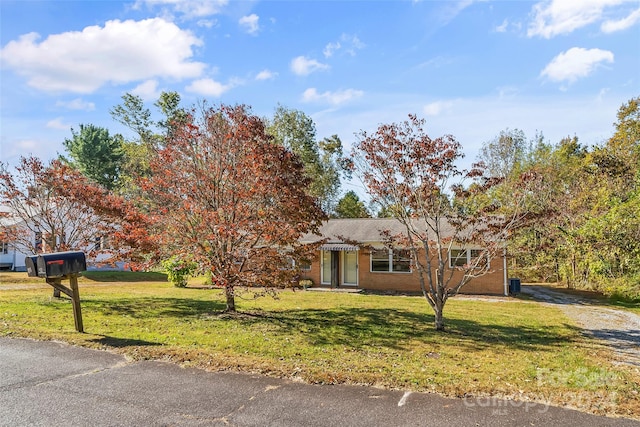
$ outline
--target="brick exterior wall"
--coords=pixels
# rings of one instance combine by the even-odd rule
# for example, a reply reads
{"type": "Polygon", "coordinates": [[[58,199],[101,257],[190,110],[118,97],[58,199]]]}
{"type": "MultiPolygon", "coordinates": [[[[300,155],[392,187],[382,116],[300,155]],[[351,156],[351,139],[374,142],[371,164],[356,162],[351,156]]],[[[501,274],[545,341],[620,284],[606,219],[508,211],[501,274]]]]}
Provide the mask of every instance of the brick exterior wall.
{"type": "MultiPolygon", "coordinates": [[[[408,273],[371,272],[369,251],[362,250],[358,251],[358,288],[367,290],[409,292],[421,292],[418,274],[414,272],[408,273]]],[[[504,295],[504,278],[502,257],[498,257],[491,260],[490,271],[483,276],[473,279],[461,289],[460,293],[469,294],[504,295]]],[[[311,270],[303,272],[302,279],[312,279],[314,286],[330,286],[321,284],[321,264],[320,255],[311,265],[311,270]]],[[[452,283],[456,283],[462,275],[462,271],[455,271],[452,283]]],[[[355,286],[339,285],[346,288],[355,286]]]]}

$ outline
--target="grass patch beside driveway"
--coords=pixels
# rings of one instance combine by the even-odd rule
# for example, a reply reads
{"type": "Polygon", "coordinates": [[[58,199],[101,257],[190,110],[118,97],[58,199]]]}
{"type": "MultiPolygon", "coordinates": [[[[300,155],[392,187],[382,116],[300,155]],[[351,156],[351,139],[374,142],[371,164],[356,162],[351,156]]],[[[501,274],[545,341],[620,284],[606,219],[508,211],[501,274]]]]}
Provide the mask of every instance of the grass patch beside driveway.
{"type": "Polygon", "coordinates": [[[82,284],[80,288],[85,334],[74,332],[71,305],[68,299],[53,299],[50,292],[41,288],[0,291],[0,335],[60,340],[92,348],[108,348],[136,359],[160,359],[213,370],[225,369],[240,370],[296,379],[314,383],[348,383],[420,391],[432,391],[451,396],[486,395],[551,402],[594,412],[628,416],[640,414],[640,374],[636,368],[611,365],[607,352],[586,337],[556,308],[525,301],[486,301],[454,298],[447,303],[445,314],[448,330],[442,334],[433,330],[433,316],[427,303],[420,297],[368,295],[325,292],[282,291],[277,300],[267,297],[254,300],[249,293],[237,300],[239,315],[223,315],[224,299],[220,290],[180,288],[161,282],[142,283],[119,283],[113,286],[82,284]]]}

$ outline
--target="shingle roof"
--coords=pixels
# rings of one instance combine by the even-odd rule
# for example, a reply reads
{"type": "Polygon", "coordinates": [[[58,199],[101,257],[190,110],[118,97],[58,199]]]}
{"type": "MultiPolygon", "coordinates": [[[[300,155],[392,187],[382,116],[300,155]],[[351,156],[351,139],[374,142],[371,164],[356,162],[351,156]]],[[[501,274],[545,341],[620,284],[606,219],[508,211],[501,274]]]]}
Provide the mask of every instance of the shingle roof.
{"type": "MultiPolygon", "coordinates": [[[[320,229],[321,237],[313,234],[306,234],[299,240],[303,243],[309,243],[316,242],[325,238],[328,239],[328,243],[338,243],[343,241],[342,238],[362,243],[372,243],[382,241],[381,231],[388,231],[392,234],[400,234],[406,231],[403,225],[397,219],[383,218],[359,218],[357,219],[331,219],[324,223],[320,229]]],[[[449,235],[453,234],[451,227],[446,227],[442,230],[449,235]]]]}

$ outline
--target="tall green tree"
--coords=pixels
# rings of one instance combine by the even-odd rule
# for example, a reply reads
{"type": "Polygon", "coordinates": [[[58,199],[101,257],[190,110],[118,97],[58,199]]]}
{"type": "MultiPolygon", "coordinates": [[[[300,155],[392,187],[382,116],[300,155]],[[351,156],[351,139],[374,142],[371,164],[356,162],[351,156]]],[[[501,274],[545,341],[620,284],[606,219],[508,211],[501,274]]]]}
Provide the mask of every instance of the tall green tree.
{"type": "Polygon", "coordinates": [[[138,176],[148,176],[151,172],[149,160],[157,150],[163,148],[167,140],[171,138],[176,128],[184,124],[188,119],[188,112],[180,106],[181,98],[177,92],[162,92],[155,104],[159,118],[155,119],[151,111],[140,96],[127,93],[122,96],[122,103],[113,107],[110,111],[112,118],[132,131],[135,136],[123,142],[124,157],[121,178],[123,192],[131,195],[140,193],[135,183],[138,176]]]}
{"type": "Polygon", "coordinates": [[[527,140],[523,131],[518,129],[506,129],[493,139],[483,143],[478,157],[485,165],[490,176],[504,178],[510,175],[516,168],[520,167],[526,156],[528,149],[528,145],[527,140]]]}
{"type": "Polygon", "coordinates": [[[78,131],[71,129],[72,139],[65,139],[63,143],[68,157],[61,156],[61,159],[95,182],[110,190],[115,189],[118,185],[125,156],[123,138],[120,134],[110,135],[108,129],[89,124],[87,125],[81,124],[78,131]]]}
{"type": "Polygon", "coordinates": [[[336,203],[340,188],[340,177],[344,169],[341,161],[343,157],[342,143],[337,134],[318,142],[316,134],[316,128],[312,119],[302,111],[287,108],[280,105],[276,109],[273,116],[268,122],[267,132],[273,137],[275,142],[292,151],[300,157],[304,166],[305,175],[312,180],[307,192],[312,196],[318,198],[324,211],[328,214],[332,212],[336,203]]]}
{"type": "Polygon", "coordinates": [[[335,218],[369,218],[371,216],[363,201],[360,200],[357,194],[353,191],[348,191],[338,202],[335,211],[335,218]]]}

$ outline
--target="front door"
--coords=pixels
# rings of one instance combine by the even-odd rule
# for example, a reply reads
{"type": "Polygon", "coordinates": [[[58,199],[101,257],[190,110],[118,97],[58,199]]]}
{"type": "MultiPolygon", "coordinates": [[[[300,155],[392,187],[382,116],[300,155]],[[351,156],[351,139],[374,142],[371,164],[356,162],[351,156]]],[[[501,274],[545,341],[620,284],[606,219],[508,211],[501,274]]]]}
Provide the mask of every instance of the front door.
{"type": "Polygon", "coordinates": [[[358,258],[358,251],[343,251],[343,285],[358,286],[358,266],[357,262],[358,258]]]}

